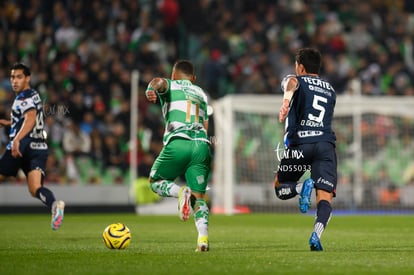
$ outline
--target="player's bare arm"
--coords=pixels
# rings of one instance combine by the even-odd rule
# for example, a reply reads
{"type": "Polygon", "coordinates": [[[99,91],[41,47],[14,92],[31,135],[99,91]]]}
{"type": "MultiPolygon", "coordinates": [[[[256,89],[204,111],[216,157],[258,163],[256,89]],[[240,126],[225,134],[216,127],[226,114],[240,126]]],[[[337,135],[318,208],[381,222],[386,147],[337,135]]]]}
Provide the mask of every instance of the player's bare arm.
{"type": "Polygon", "coordinates": [[[157,93],[164,93],[168,88],[168,84],[166,80],[162,78],[154,78],[149,84],[147,88],[146,93],[147,100],[153,103],[155,103],[157,99],[157,93]]]}
{"type": "Polygon", "coordinates": [[[288,77],[282,88],[284,91],[283,100],[279,113],[279,120],[280,122],[284,122],[289,110],[289,105],[292,98],[298,86],[298,81],[296,77],[292,75],[293,76],[288,77]]]}
{"type": "Polygon", "coordinates": [[[0,119],[0,128],[3,127],[11,126],[11,120],[4,119],[0,119]]]}
{"type": "Polygon", "coordinates": [[[36,123],[36,110],[34,109],[30,109],[25,113],[24,117],[24,121],[20,130],[16,135],[13,140],[12,151],[12,156],[16,158],[18,157],[22,157],[22,154],[19,149],[20,145],[20,140],[23,138],[32,131],[36,123]]]}

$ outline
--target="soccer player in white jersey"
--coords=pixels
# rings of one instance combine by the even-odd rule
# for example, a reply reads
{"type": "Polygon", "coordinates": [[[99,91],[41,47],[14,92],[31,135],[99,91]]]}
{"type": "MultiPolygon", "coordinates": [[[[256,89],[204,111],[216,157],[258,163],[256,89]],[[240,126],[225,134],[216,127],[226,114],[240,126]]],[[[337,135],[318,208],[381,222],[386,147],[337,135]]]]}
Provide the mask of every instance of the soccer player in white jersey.
{"type": "Polygon", "coordinates": [[[165,121],[164,146],[162,150],[152,166],[150,174],[150,186],[153,191],[163,197],[178,197],[178,207],[180,219],[184,221],[188,219],[190,214],[194,213],[195,226],[198,232],[197,247],[196,251],[209,251],[208,234],[209,209],[205,199],[206,188],[211,171],[211,157],[209,141],[207,136],[208,122],[207,105],[208,107],[207,96],[201,88],[193,84],[196,79],[192,63],[186,60],[179,60],[173,65],[171,79],[157,77],[151,80],[146,91],[146,97],[150,102],[155,103],[159,100],[161,104],[163,116],[165,121]],[[180,186],[173,181],[181,175],[185,175],[186,185],[180,186]]]}
{"type": "Polygon", "coordinates": [[[15,177],[21,168],[26,177],[29,191],[32,196],[41,200],[52,212],[51,228],[56,231],[62,224],[65,204],[62,200],[57,201],[52,191],[45,187],[43,183],[45,167],[48,155],[48,148],[43,127],[44,123],[44,116],[42,103],[38,92],[30,88],[30,79],[31,73],[29,68],[25,65],[21,63],[16,63],[11,68],[11,72],[10,79],[13,91],[15,92],[16,96],[12,106],[11,119],[0,119],[0,127],[9,126],[10,130],[9,136],[10,141],[5,151],[0,158],[0,182],[5,180],[8,177],[15,177]]]}

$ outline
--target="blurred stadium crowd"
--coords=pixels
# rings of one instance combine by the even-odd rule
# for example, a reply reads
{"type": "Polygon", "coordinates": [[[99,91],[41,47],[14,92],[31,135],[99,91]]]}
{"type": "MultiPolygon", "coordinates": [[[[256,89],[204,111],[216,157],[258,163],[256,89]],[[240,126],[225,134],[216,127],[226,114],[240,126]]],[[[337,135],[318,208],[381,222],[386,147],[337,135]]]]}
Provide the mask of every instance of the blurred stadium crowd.
{"type": "MultiPolygon", "coordinates": [[[[0,117],[9,117],[11,103],[14,98],[8,78],[8,69],[15,61],[22,61],[32,68],[32,86],[39,91],[43,99],[50,150],[46,181],[52,183],[91,183],[102,184],[123,183],[128,173],[129,154],[128,149],[130,114],[130,72],[136,68],[140,71],[139,128],[137,135],[139,142],[139,175],[147,176],[152,163],[161,148],[163,127],[159,107],[146,103],[143,93],[148,81],[156,75],[169,77],[172,63],[179,57],[193,60],[197,70],[198,84],[204,88],[213,100],[229,94],[278,94],[280,79],[285,75],[293,72],[293,55],[300,46],[316,46],[324,55],[322,76],[332,83],[338,94],[393,95],[414,95],[414,52],[413,48],[414,26],[414,2],[407,0],[336,1],[276,0],[103,0],[6,0],[0,2],[0,117]]],[[[0,141],[3,149],[7,141],[7,129],[0,129],[0,141]]]]}

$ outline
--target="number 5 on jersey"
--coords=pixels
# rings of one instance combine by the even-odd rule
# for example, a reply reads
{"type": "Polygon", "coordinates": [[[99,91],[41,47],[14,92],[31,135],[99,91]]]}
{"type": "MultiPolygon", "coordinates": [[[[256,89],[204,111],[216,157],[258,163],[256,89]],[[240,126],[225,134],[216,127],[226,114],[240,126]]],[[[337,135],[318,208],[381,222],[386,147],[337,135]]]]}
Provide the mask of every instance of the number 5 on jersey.
{"type": "Polygon", "coordinates": [[[321,102],[325,103],[329,102],[327,98],[316,95],[314,95],[312,106],[314,109],[320,111],[318,116],[316,116],[312,114],[308,114],[308,119],[320,123],[322,122],[325,114],[325,107],[320,104],[321,102]]]}

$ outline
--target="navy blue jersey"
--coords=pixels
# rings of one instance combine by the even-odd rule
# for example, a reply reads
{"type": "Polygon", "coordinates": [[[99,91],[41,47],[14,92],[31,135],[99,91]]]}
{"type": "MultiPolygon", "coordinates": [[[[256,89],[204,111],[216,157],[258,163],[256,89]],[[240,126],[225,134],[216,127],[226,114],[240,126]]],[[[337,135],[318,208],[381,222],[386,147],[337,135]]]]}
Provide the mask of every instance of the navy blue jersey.
{"type": "Polygon", "coordinates": [[[298,82],[298,87],[294,94],[290,104],[290,108],[285,124],[286,133],[285,136],[285,143],[287,146],[310,143],[321,142],[329,142],[335,144],[336,138],[332,128],[332,123],[336,98],[336,94],[332,86],[326,81],[314,76],[304,75],[306,76],[297,76],[298,82]]]}
{"type": "MultiPolygon", "coordinates": [[[[13,140],[16,135],[20,130],[23,124],[24,120],[24,116],[27,111],[32,109],[36,109],[36,123],[32,130],[21,142],[21,147],[23,147],[31,141],[37,141],[37,142],[45,140],[44,133],[44,119],[43,106],[38,92],[32,89],[27,89],[17,95],[14,101],[12,106],[11,119],[12,122],[9,135],[10,139],[10,143],[8,144],[7,149],[11,149],[11,147],[13,140]]],[[[46,146],[46,144],[39,146],[42,147],[46,146]]]]}
{"type": "Polygon", "coordinates": [[[44,174],[48,153],[48,148],[44,134],[44,116],[42,103],[39,95],[34,89],[28,89],[18,94],[13,103],[11,117],[12,122],[9,137],[10,135],[10,142],[7,147],[7,149],[0,158],[0,174],[7,176],[16,176],[20,168],[26,175],[33,170],[40,170],[44,174]],[[12,157],[11,150],[13,140],[22,127],[24,120],[24,116],[26,112],[33,109],[36,109],[36,122],[31,132],[28,133],[20,142],[20,150],[23,156],[19,158],[12,157]]]}

